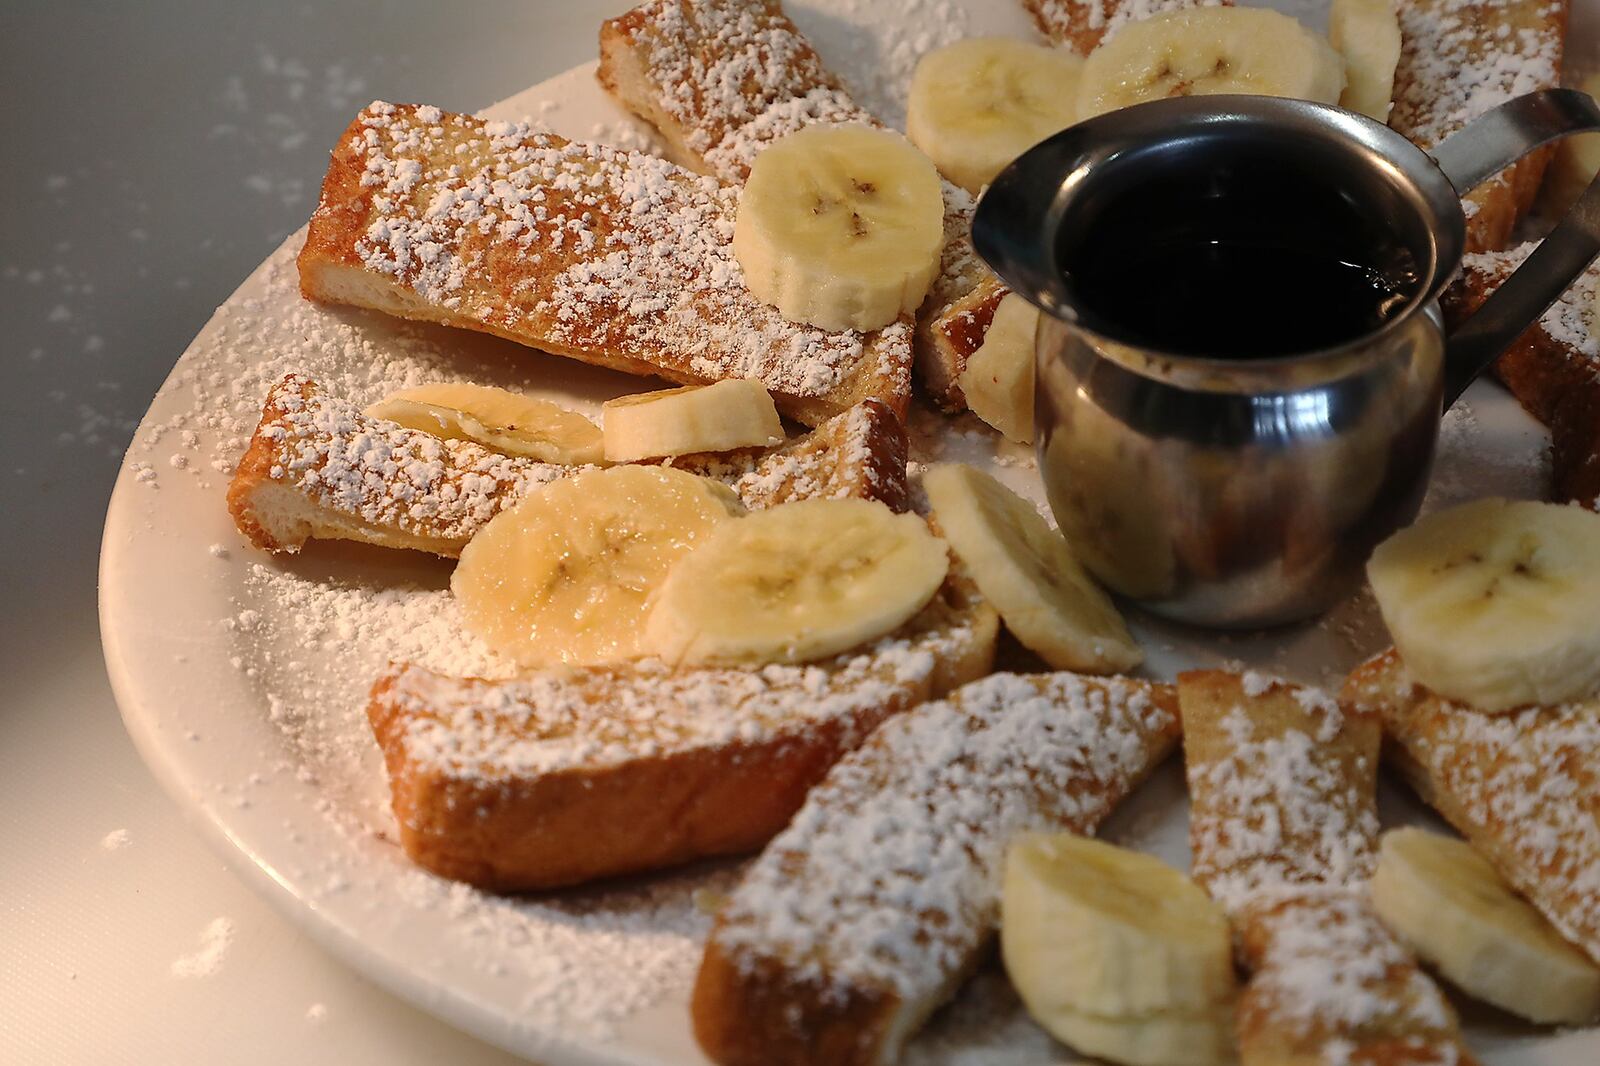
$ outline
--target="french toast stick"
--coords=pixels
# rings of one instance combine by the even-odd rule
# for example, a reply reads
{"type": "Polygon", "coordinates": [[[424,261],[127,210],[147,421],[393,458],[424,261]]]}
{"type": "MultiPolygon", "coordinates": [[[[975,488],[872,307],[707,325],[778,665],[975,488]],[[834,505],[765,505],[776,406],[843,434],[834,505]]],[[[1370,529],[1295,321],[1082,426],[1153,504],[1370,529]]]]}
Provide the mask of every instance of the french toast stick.
{"type": "Polygon", "coordinates": [[[907,1040],[974,967],[997,925],[999,866],[1011,835],[1040,827],[1087,833],[1165,757],[1178,739],[1178,724],[1171,687],[1139,681],[1058,674],[991,676],[890,720],[830,771],[789,825],[766,849],[721,910],[707,945],[691,1003],[695,1034],[708,1056],[724,1066],[892,1063],[907,1040]]]}
{"type": "Polygon", "coordinates": [[[1419,794],[1474,845],[1480,853],[1570,941],[1600,964],[1600,700],[1593,699],[1560,707],[1535,707],[1500,715],[1488,715],[1434,694],[1411,680],[1398,654],[1392,649],[1361,665],[1346,681],[1342,701],[1381,716],[1390,745],[1387,753],[1419,794]]]}
{"type": "MultiPolygon", "coordinates": [[[[1567,26],[1568,0],[1395,0],[1403,44],[1395,76],[1390,126],[1428,151],[1486,111],[1524,93],[1558,86],[1567,26]]],[[[1514,229],[1535,198],[1553,150],[1536,151],[1464,197],[1468,252],[1499,250],[1510,242],[1514,229]]]]}
{"type": "MultiPolygon", "coordinates": [[[[880,127],[880,120],[856,104],[776,0],[651,0],[601,25],[598,80],[621,104],[661,130],[674,158],[685,166],[735,183],[744,181],[757,154],[771,142],[808,125],[857,123],[880,127]]],[[[949,182],[942,182],[945,202],[945,241],[939,273],[918,315],[914,349],[918,380],[931,399],[948,410],[963,410],[966,405],[956,380],[980,342],[1005,288],[974,254],[969,236],[974,198],[949,182]]]]}
{"type": "MultiPolygon", "coordinates": [[[[297,552],[308,539],[342,539],[454,557],[489,520],[542,485],[585,469],[502,455],[468,441],[448,441],[366,415],[352,402],[327,395],[312,379],[290,374],[268,393],[261,420],[228,488],[227,503],[239,529],[256,547],[275,552],[297,552]]],[[[729,484],[747,507],[758,509],[805,498],[852,497],[877,500],[900,512],[910,508],[906,474],[907,442],[902,422],[885,406],[869,399],[807,433],[771,447],[677,457],[667,464],[729,484]]]]}
{"type": "Polygon", "coordinates": [[[338,140],[298,263],[302,290],[309,299],[366,307],[402,317],[488,332],[559,356],[688,385],[739,377],[761,382],[783,414],[813,426],[867,399],[878,399],[904,419],[910,391],[911,315],[875,332],[828,331],[789,322],[749,293],[731,246],[738,188],[643,154],[568,140],[526,124],[486,121],[429,107],[378,102],[365,109],[338,140]]]}
{"type": "MultiPolygon", "coordinates": [[[[1533,325],[1523,332],[1494,365],[1494,374],[1532,416],[1544,424],[1551,432],[1552,498],[1561,502],[1575,502],[1592,510],[1600,509],[1600,329],[1596,299],[1600,284],[1600,267],[1593,266],[1533,325]]],[[[1440,302],[1449,328],[1453,329],[1474,312],[1531,251],[1534,244],[1525,244],[1502,252],[1466,255],[1460,276],[1445,292],[1440,302]]]]}
{"type": "Polygon", "coordinates": [[[1445,997],[1377,918],[1363,887],[1375,868],[1378,830],[1375,791],[1381,731],[1376,714],[1346,708],[1318,691],[1251,674],[1201,671],[1180,674],[1178,686],[1191,805],[1192,874],[1230,914],[1248,980],[1240,997],[1237,1018],[1241,1064],[1251,1066],[1344,1061],[1376,1064],[1473,1062],[1460,1038],[1458,1023],[1445,997]]]}
{"type": "Polygon", "coordinates": [[[757,849],[784,826],[831,764],[886,719],[988,672],[992,661],[999,616],[957,575],[901,631],[862,649],[813,665],[671,671],[658,663],[558,671],[504,682],[446,677],[417,666],[398,663],[372,687],[368,719],[385,759],[402,846],[412,860],[434,873],[498,892],[550,888],[757,849]]]}

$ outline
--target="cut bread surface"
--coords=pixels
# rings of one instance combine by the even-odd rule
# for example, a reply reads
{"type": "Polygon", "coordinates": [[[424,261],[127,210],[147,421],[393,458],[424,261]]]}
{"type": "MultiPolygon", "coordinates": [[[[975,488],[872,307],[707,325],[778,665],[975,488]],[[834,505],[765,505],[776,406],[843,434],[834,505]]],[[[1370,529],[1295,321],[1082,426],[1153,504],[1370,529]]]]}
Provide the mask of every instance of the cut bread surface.
{"type": "MultiPolygon", "coordinates": [[[[269,392],[258,427],[228,489],[228,506],[240,531],[256,546],[271,551],[298,551],[308,539],[340,539],[456,557],[469,540],[496,515],[548,482],[588,469],[502,455],[468,441],[449,441],[364,414],[356,404],[327,394],[310,378],[290,374],[269,392]]],[[[877,500],[900,512],[908,508],[906,432],[897,416],[880,402],[866,401],[810,431],[773,447],[677,457],[669,464],[729,484],[748,508],[760,509],[799,499],[851,497],[877,500]]]]}
{"type": "Polygon", "coordinates": [[[488,122],[426,106],[374,103],[339,138],[299,262],[302,290],[313,299],[371,308],[394,315],[489,332],[561,356],[688,385],[744,377],[763,383],[783,413],[813,426],[867,399],[879,399],[903,418],[910,393],[911,319],[868,333],[830,332],[789,322],[748,293],[731,244],[738,189],[654,157],[565,139],[526,124],[488,122]]]}

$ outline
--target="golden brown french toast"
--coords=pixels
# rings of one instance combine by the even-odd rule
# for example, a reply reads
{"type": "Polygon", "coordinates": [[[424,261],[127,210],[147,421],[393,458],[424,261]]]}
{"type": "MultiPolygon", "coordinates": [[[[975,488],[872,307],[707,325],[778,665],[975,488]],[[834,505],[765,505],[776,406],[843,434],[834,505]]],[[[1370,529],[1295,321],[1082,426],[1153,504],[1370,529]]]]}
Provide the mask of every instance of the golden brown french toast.
{"type": "Polygon", "coordinates": [[[1346,704],[1381,716],[1393,759],[1421,797],[1458,829],[1516,890],[1526,897],[1568,939],[1600,963],[1600,700],[1592,699],[1560,707],[1536,707],[1493,716],[1437,696],[1412,680],[1398,654],[1390,650],[1362,665],[1348,678],[1341,697],[1346,704]]]}
{"type": "MultiPolygon", "coordinates": [[[[457,557],[469,539],[496,515],[542,485],[585,469],[501,455],[469,441],[450,441],[363,414],[356,404],[327,394],[309,378],[290,374],[269,392],[259,424],[229,486],[227,503],[239,529],[255,546],[272,551],[298,551],[308,539],[341,539],[457,557]]],[[[883,404],[869,399],[804,434],[772,447],[677,457],[668,464],[729,484],[748,508],[757,509],[806,498],[851,497],[879,500],[898,512],[910,508],[906,478],[907,438],[899,418],[883,404]]]]}
{"type": "Polygon", "coordinates": [[[1339,1048],[1348,1061],[1377,1064],[1470,1062],[1454,1014],[1443,995],[1374,914],[1363,887],[1375,869],[1378,828],[1375,792],[1381,730],[1373,712],[1342,706],[1324,693],[1257,675],[1200,670],[1180,675],[1178,684],[1191,808],[1191,850],[1194,876],[1228,912],[1235,926],[1242,962],[1250,973],[1238,1006],[1239,1055],[1244,1066],[1326,1061],[1339,1048]]]}
{"type": "Polygon", "coordinates": [[[910,393],[911,317],[871,333],[831,332],[789,322],[748,292],[731,245],[738,189],[651,156],[567,140],[525,124],[490,122],[425,106],[374,103],[339,138],[299,261],[302,290],[309,298],[370,308],[402,317],[485,331],[565,357],[688,385],[744,377],[764,384],[782,413],[813,426],[867,399],[878,399],[903,418],[910,393]]]}
{"type": "Polygon", "coordinates": [[[1087,55],[1105,38],[1127,23],[1167,12],[1202,6],[1231,6],[1231,0],[1021,0],[1040,33],[1053,43],[1066,47],[1080,55],[1087,55]]]}
{"type": "Polygon", "coordinates": [[[972,970],[997,926],[999,865],[1014,833],[1043,828],[1088,833],[1168,754],[1179,736],[1172,688],[1134,680],[1059,674],[993,675],[887,722],[814,788],[789,827],[768,846],[720,912],[708,942],[691,1005],[696,1036],[708,1056],[724,1066],[891,1063],[922,1023],[972,970]]]}
{"type": "MultiPolygon", "coordinates": [[[[1396,0],[1403,44],[1394,82],[1394,101],[1388,124],[1425,149],[1431,149],[1483,113],[1524,93],[1558,86],[1567,24],[1568,0],[1396,0]]],[[[1519,220],[1534,201],[1551,153],[1541,149],[1464,197],[1469,252],[1505,248],[1519,220]]]]}
{"type": "MultiPolygon", "coordinates": [[[[1517,338],[1496,363],[1493,371],[1528,412],[1551,430],[1552,498],[1600,511],[1600,331],[1596,299],[1600,284],[1600,267],[1591,267],[1537,322],[1517,338]]],[[[1467,255],[1458,280],[1446,291],[1441,301],[1447,323],[1452,329],[1467,318],[1530,253],[1534,245],[1526,244],[1502,252],[1467,255]]]]}
{"type": "Polygon", "coordinates": [[[497,891],[553,887],[757,849],[782,828],[830,766],[887,718],[989,672],[999,618],[963,578],[956,577],[900,632],[857,651],[813,665],[673,671],[659,664],[568,670],[502,682],[448,677],[400,663],[373,686],[367,716],[384,755],[403,847],[412,860],[435,873],[497,891]]]}
{"type": "MultiPolygon", "coordinates": [[[[598,79],[629,110],[655,125],[667,140],[675,159],[689,167],[734,182],[743,182],[756,155],[769,143],[810,124],[881,123],[851,98],[776,0],[650,0],[601,26],[598,79]]],[[[974,254],[969,237],[974,198],[945,181],[945,242],[939,274],[918,315],[915,356],[919,380],[933,401],[950,410],[966,409],[955,381],[976,349],[1004,287],[974,254]],[[997,289],[985,313],[973,314],[974,305],[997,289]]]]}

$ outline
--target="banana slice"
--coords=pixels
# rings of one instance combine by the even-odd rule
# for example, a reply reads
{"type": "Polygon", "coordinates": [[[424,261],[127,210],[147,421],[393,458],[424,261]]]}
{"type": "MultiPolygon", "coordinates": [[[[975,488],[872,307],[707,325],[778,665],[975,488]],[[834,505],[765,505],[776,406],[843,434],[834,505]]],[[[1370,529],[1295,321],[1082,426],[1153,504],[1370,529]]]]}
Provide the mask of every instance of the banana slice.
{"type": "Polygon", "coordinates": [[[621,466],[584,473],[546,486],[515,507],[493,518],[466,546],[450,583],[469,627],[495,650],[528,667],[616,662],[641,656],[640,637],[649,608],[673,564],[743,509],[732,491],[720,483],[669,468],[621,466]]]}
{"type": "Polygon", "coordinates": [[[942,585],[949,566],[948,549],[915,514],[896,514],[881,503],[856,499],[805,501],[782,505],[719,528],[672,569],[646,627],[646,642],[652,652],[672,662],[752,663],[805,662],[847,651],[892,632],[923,608],[942,585]]]}
{"type": "Polygon", "coordinates": [[[1009,439],[1021,443],[1031,443],[1034,433],[1034,339],[1039,317],[1039,311],[1020,295],[1009,293],[999,303],[982,344],[972,356],[957,381],[970,410],[1009,439]]]}
{"type": "Polygon", "coordinates": [[[1004,873],[1001,912],[1001,941],[1005,966],[1032,1014],[1043,1021],[1060,1009],[1105,1020],[1164,1015],[1205,1017],[1217,1007],[1227,1008],[1236,993],[1230,927],[1225,915],[1193,880],[1154,857],[1076,835],[1035,833],[1018,837],[1008,848],[1004,873]]]}
{"type": "Polygon", "coordinates": [[[1108,674],[1131,669],[1144,659],[1109,597],[1084,573],[1065,538],[1046,523],[1034,506],[986,474],[963,464],[943,464],[930,467],[922,479],[938,525],[959,558],[967,565],[985,598],[991,602],[1016,638],[1055,668],[1108,674]]]}
{"type": "Polygon", "coordinates": [[[752,380],[732,379],[709,385],[664,390],[619,398],[602,405],[604,457],[613,463],[773,445],[785,437],[773,400],[762,385],[752,380]]]}
{"type": "Polygon", "coordinates": [[[553,403],[493,387],[461,383],[438,383],[402,390],[367,408],[365,414],[448,439],[470,440],[504,454],[535,459],[543,462],[580,465],[601,463],[603,454],[601,430],[586,418],[553,403]]]}
{"type": "Polygon", "coordinates": [[[1600,688],[1600,626],[1595,619],[1595,605],[1600,602],[1600,514],[1564,505],[1487,498],[1430,515],[1381,544],[1368,562],[1367,573],[1391,636],[1413,678],[1437,693],[1493,714],[1529,704],[1551,706],[1587,697],[1600,688]]]}
{"type": "MultiPolygon", "coordinates": [[[[1565,212],[1581,195],[1600,171],[1600,134],[1584,134],[1565,138],[1559,143],[1546,180],[1544,194],[1549,203],[1552,217],[1556,217],[1565,212]]],[[[1600,99],[1600,73],[1588,75],[1580,84],[1579,89],[1600,99]]]]}
{"type": "Polygon", "coordinates": [[[1338,102],[1345,80],[1343,60],[1324,39],[1282,13],[1260,8],[1234,7],[1204,7],[1161,14],[1128,24],[1097,47],[1085,62],[1079,87],[1078,116],[1080,120],[1126,106],[1174,96],[1245,93],[1298,98],[1332,104],[1338,102]]]}
{"type": "Polygon", "coordinates": [[[1136,1066],[1230,1066],[1237,1062],[1234,1013],[1231,1007],[1220,1007],[1198,1015],[1173,1014],[1122,1018],[1107,1018],[1061,1008],[1046,1018],[1030,1009],[1030,1013],[1043,1029],[1077,1051],[1105,1061],[1136,1066]]]}
{"type": "Polygon", "coordinates": [[[937,272],[943,240],[944,205],[938,172],[927,158],[898,133],[861,126],[805,127],[771,145],[758,156],[740,196],[732,246],[752,295],[776,306],[784,317],[830,330],[880,328],[917,309],[937,272]]]}
{"type": "Polygon", "coordinates": [[[1382,839],[1378,866],[1370,888],[1377,914],[1426,961],[1470,995],[1536,1023],[1587,1024],[1600,1015],[1600,969],[1556,932],[1537,910],[1510,890],[1489,863],[1463,841],[1411,828],[1388,831],[1382,839]]]}
{"type": "Polygon", "coordinates": [[[1380,122],[1387,122],[1392,103],[1394,77],[1401,50],[1401,32],[1393,0],[1333,0],[1329,12],[1328,42],[1344,57],[1346,85],[1338,101],[1345,108],[1360,112],[1380,122]]]}
{"type": "Polygon", "coordinates": [[[1074,122],[1078,81],[1084,60],[1065,49],[1048,47],[1005,36],[964,39],[924,55],[917,65],[910,85],[906,126],[909,139],[931,158],[944,177],[975,195],[1009,163],[1033,145],[1074,122]]]}

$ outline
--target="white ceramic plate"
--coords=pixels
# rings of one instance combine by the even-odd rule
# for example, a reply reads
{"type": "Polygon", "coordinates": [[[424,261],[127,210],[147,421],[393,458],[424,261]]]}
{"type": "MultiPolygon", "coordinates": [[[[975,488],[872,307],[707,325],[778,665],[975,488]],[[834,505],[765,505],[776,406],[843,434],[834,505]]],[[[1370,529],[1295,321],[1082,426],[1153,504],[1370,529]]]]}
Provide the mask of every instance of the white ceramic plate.
{"type": "MultiPolygon", "coordinates": [[[[487,896],[415,870],[396,847],[385,782],[362,712],[366,687],[390,657],[483,674],[505,668],[461,632],[447,595],[447,563],[352,545],[316,543],[295,559],[270,559],[241,540],[223,506],[229,470],[253,427],[266,388],[290,369],[309,371],[333,391],[367,403],[401,384],[456,376],[522,388],[581,406],[653,386],[474,334],[410,325],[359,311],[317,308],[299,297],[293,259],[304,234],[295,234],[245,281],[180,358],[143,421],[110,502],[101,561],[101,617],[108,668],[128,729],[151,769],[241,872],[321,944],[393,992],[486,1040],[554,1065],[704,1063],[687,1030],[686,996],[708,920],[694,904],[696,888],[729,886],[739,866],[722,863],[595,890],[515,900],[487,896]]],[[[1369,605],[1357,598],[1319,624],[1259,637],[1215,638],[1145,623],[1137,624],[1157,677],[1191,665],[1238,661],[1307,681],[1333,681],[1382,642],[1369,605]]],[[[1481,383],[1447,420],[1430,505],[1492,493],[1535,497],[1541,492],[1543,435],[1501,391],[1481,383]]],[[[893,115],[914,34],[928,32],[923,0],[871,10],[849,1],[796,8],[796,19],[866,99],[893,115]]],[[[979,978],[908,1051],[909,1062],[1070,1062],[1075,1058],[1029,1023],[993,972],[979,978]]],[[[542,119],[566,135],[648,147],[652,138],[598,90],[588,63],[488,110],[490,117],[542,119]]],[[[1587,1065],[1600,1060],[1600,1032],[1539,1032],[1464,1004],[1471,1041],[1490,1063],[1587,1065]]],[[[1186,805],[1179,769],[1171,765],[1116,815],[1105,834],[1186,866],[1186,805]]],[[[1038,480],[1026,455],[1002,449],[979,423],[923,414],[913,421],[918,456],[979,461],[1037,500],[1038,480]]],[[[967,33],[1027,31],[1015,6],[992,11],[972,0],[922,46],[967,33]]],[[[1389,824],[1429,817],[1401,790],[1386,787],[1382,805],[1389,824]]]]}

